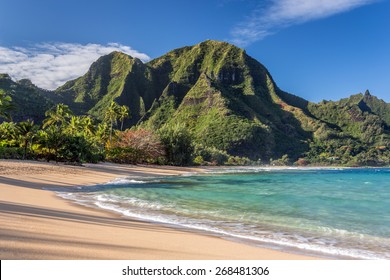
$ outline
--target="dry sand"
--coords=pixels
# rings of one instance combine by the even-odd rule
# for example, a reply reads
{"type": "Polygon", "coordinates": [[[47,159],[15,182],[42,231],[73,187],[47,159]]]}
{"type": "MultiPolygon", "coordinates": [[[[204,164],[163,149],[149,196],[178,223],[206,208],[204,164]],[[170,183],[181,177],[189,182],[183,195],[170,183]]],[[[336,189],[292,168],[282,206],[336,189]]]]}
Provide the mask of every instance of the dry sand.
{"type": "Polygon", "coordinates": [[[90,185],[104,183],[119,177],[138,176],[171,175],[202,171],[202,169],[169,167],[154,167],[108,164],[87,164],[82,167],[78,167],[49,163],[22,161],[0,160],[0,259],[119,259],[126,260],[135,259],[139,260],[152,259],[160,260],[167,259],[191,260],[200,259],[266,259],[270,260],[295,259],[314,259],[310,257],[261,248],[226,240],[203,233],[196,233],[146,222],[138,221],[107,212],[81,206],[59,198],[52,191],[42,190],[49,187],[90,185]]]}

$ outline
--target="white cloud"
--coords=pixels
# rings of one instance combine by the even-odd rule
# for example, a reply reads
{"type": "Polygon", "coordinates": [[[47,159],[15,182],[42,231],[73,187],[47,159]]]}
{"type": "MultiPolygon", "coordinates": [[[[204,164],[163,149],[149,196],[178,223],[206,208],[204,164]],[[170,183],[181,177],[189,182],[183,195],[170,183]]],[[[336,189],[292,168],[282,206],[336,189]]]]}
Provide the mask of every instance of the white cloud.
{"type": "Polygon", "coordinates": [[[269,0],[267,1],[262,1],[263,5],[261,5],[248,17],[242,22],[235,26],[231,32],[232,38],[232,42],[241,46],[245,46],[255,41],[260,40],[280,29],[288,26],[326,17],[351,10],[358,7],[379,1],[377,0],[269,0]]]}
{"type": "Polygon", "coordinates": [[[8,48],[0,46],[0,73],[7,73],[13,78],[18,80],[25,78],[29,79],[38,86],[47,89],[54,89],[68,81],[83,75],[87,71],[91,64],[101,56],[109,53],[113,51],[119,51],[140,59],[144,61],[150,60],[149,56],[143,53],[138,52],[130,47],[115,43],[110,43],[106,45],[94,44],[89,44],[85,45],[68,43],[42,43],[28,48],[14,47],[8,48]]]}

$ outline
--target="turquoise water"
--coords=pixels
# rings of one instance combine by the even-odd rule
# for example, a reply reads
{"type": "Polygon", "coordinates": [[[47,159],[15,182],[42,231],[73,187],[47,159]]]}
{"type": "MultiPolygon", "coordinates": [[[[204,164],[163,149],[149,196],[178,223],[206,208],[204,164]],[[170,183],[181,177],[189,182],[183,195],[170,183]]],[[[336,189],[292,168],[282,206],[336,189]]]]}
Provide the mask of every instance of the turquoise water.
{"type": "Polygon", "coordinates": [[[304,250],[309,254],[328,254],[337,258],[390,259],[390,169],[284,169],[279,170],[259,168],[248,168],[244,169],[222,169],[217,172],[198,175],[135,179],[120,179],[105,185],[82,187],[75,191],[60,192],[61,196],[84,204],[122,213],[123,215],[197,229],[204,230],[217,235],[237,239],[257,245],[268,246],[289,251],[304,250]]]}

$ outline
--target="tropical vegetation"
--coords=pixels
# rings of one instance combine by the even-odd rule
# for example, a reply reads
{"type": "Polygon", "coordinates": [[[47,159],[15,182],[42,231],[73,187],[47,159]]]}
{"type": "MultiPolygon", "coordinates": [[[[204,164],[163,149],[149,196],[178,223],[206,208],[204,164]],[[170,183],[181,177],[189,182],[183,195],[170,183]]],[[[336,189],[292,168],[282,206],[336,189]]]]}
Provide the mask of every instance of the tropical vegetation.
{"type": "Polygon", "coordinates": [[[313,103],[279,89],[266,68],[239,48],[227,43],[208,40],[194,46],[177,49],[146,63],[122,53],[114,52],[98,59],[84,76],[68,82],[54,91],[48,91],[37,87],[28,80],[13,81],[7,74],[0,74],[0,158],[24,158],[76,162],[95,162],[103,160],[124,163],[147,163],[181,165],[234,165],[257,164],[288,165],[390,165],[390,105],[367,92],[337,101],[325,101],[313,103]]]}

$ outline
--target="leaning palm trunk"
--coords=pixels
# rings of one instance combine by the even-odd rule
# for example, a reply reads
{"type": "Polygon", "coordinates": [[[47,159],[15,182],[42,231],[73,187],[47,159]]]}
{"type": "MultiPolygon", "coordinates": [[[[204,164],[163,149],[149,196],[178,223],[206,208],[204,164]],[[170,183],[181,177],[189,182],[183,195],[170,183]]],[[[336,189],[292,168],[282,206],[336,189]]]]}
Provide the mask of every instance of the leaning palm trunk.
{"type": "Polygon", "coordinates": [[[113,122],[111,119],[110,133],[109,139],[111,143],[112,139],[113,126],[113,122]]]}
{"type": "Polygon", "coordinates": [[[26,158],[28,145],[28,141],[27,138],[24,142],[24,149],[23,160],[27,159],[26,158]]]}

